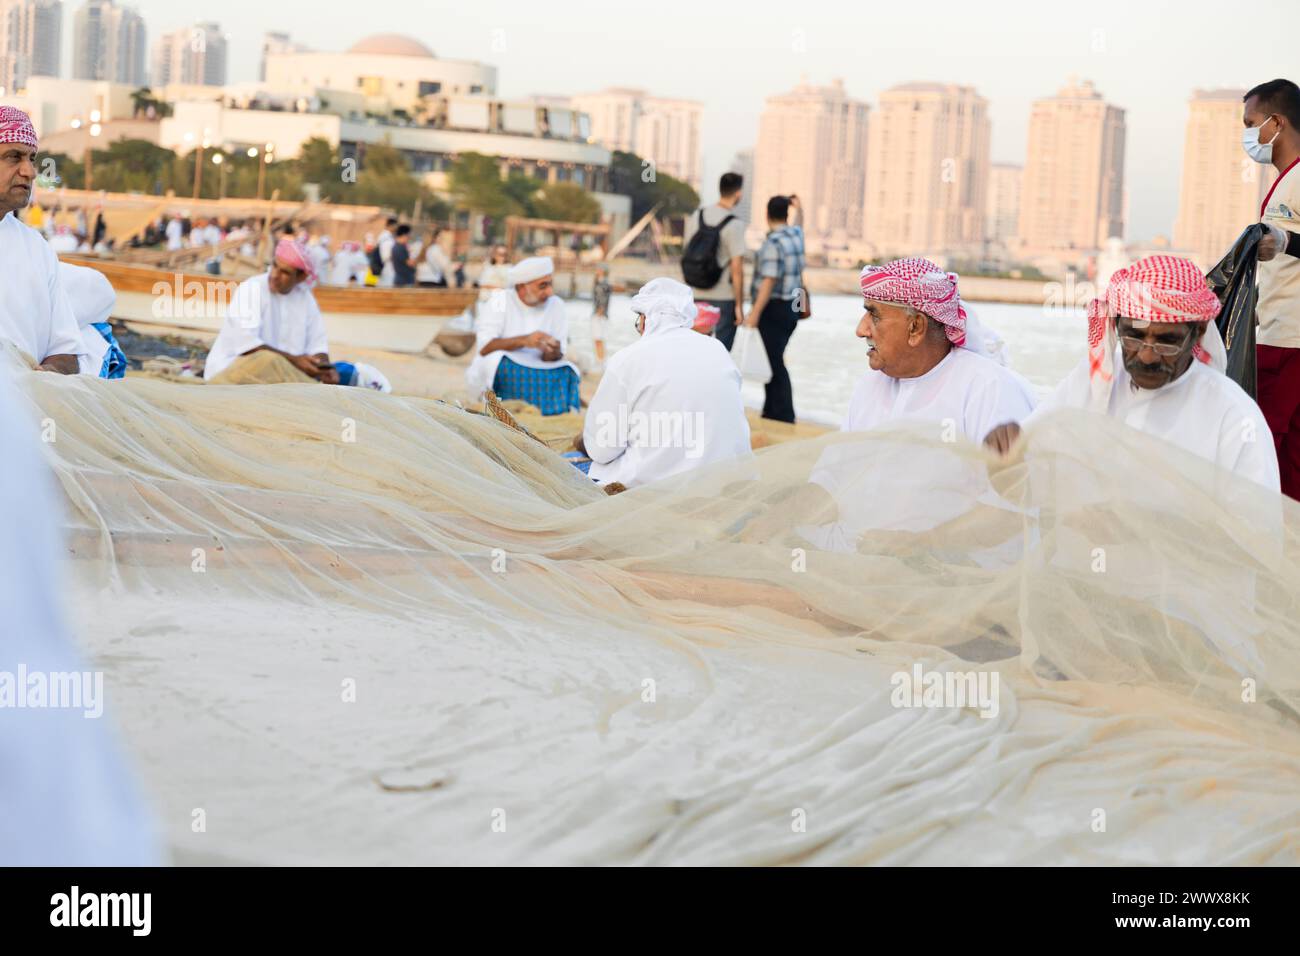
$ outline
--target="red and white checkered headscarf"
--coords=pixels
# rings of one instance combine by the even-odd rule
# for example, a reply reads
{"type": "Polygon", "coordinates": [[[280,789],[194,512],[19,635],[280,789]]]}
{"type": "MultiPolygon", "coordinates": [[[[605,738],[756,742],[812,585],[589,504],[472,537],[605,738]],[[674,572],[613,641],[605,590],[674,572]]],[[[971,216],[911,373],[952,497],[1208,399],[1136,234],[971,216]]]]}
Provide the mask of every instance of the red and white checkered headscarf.
{"type": "Polygon", "coordinates": [[[860,282],[863,295],[867,298],[906,305],[918,310],[944,325],[949,340],[956,346],[965,345],[967,313],[960,299],[957,286],[958,276],[940,269],[935,263],[923,258],[902,258],[882,266],[868,265],[861,271],[860,282]]]}
{"type": "Polygon", "coordinates": [[[314,264],[305,246],[297,240],[284,238],[277,243],[274,254],[274,258],[290,266],[306,273],[309,284],[315,282],[318,278],[314,264]]]}
{"type": "Polygon", "coordinates": [[[1117,342],[1114,319],[1120,316],[1144,322],[1161,323],[1208,323],[1205,336],[1194,348],[1195,358],[1222,371],[1226,366],[1226,352],[1214,321],[1221,308],[1220,302],[1208,286],[1206,278],[1191,260],[1171,255],[1152,255],[1112,274],[1104,297],[1094,298],[1087,309],[1089,372],[1094,405],[1103,409],[1108,403],[1114,372],[1114,358],[1117,342]]]}
{"type": "Polygon", "coordinates": [[[34,127],[28,114],[14,107],[8,106],[0,106],[0,143],[16,143],[29,146],[34,149],[38,149],[38,140],[34,127]]]}
{"type": "Polygon", "coordinates": [[[1008,364],[1006,348],[1002,340],[994,331],[983,325],[961,299],[958,290],[958,275],[940,269],[935,263],[923,258],[902,258],[881,266],[868,265],[861,271],[860,282],[863,295],[867,298],[910,306],[940,322],[952,344],[984,356],[1003,366],[1008,364]]]}

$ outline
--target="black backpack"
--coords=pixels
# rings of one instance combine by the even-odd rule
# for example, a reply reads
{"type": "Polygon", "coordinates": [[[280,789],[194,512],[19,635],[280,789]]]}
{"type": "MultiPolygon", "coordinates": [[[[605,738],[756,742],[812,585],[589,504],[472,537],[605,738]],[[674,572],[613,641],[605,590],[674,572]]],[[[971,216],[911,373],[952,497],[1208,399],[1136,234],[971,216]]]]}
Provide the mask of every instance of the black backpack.
{"type": "Polygon", "coordinates": [[[377,278],[381,275],[383,268],[383,263],[379,245],[377,243],[371,250],[368,257],[370,270],[377,278]]]}
{"type": "Polygon", "coordinates": [[[718,264],[718,256],[722,229],[736,217],[729,214],[716,226],[705,225],[702,207],[699,211],[699,225],[683,253],[681,264],[685,283],[696,289],[711,289],[717,284],[723,273],[723,267],[718,264]]]}

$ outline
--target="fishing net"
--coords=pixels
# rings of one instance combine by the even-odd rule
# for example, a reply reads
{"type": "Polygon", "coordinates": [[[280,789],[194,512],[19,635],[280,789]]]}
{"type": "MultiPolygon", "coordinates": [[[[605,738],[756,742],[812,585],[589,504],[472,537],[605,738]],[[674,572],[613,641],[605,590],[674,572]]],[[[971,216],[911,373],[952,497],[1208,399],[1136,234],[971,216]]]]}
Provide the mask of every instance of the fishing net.
{"type": "Polygon", "coordinates": [[[1300,674],[1297,506],[1159,441],[1096,416],[1062,411],[1029,429],[1016,457],[1003,461],[936,428],[914,427],[792,441],[669,481],[608,497],[541,443],[492,419],[435,401],[315,385],[185,387],[144,379],[115,382],[16,372],[67,500],[67,540],[80,638],[106,677],[108,701],[177,861],[274,863],[1298,863],[1300,854],[1300,674]]]}

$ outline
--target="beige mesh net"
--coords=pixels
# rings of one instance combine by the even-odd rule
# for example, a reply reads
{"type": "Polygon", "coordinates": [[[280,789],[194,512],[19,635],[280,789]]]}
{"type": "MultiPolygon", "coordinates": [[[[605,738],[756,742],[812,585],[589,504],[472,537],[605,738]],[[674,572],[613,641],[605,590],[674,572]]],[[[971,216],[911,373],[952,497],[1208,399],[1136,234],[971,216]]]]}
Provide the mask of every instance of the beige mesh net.
{"type": "Polygon", "coordinates": [[[1149,437],[1084,413],[1055,415],[1028,432],[1022,456],[1005,464],[934,429],[916,428],[788,442],[737,463],[608,498],[545,446],[495,421],[438,402],[314,385],[185,388],[144,379],[115,382],[18,372],[34,418],[57,429],[48,451],[67,498],[74,607],[85,643],[107,675],[110,703],[179,861],[429,863],[1296,863],[1300,857],[1300,669],[1297,507],[1149,437]],[[194,808],[205,810],[206,830],[193,832],[194,808]]]}

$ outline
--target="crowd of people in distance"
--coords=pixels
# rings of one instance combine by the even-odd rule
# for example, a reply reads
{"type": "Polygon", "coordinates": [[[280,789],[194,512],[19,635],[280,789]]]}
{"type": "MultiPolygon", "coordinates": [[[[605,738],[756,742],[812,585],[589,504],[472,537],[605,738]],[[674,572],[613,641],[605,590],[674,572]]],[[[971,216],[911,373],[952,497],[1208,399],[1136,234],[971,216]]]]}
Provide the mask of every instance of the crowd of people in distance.
{"type": "MultiPolygon", "coordinates": [[[[1250,159],[1275,166],[1279,174],[1259,212],[1265,235],[1258,248],[1259,403],[1226,374],[1226,352],[1215,321],[1222,305],[1191,261],[1172,255],[1149,256],[1115,272],[1088,310],[1087,355],[1041,403],[1027,382],[1008,367],[1005,345],[961,300],[958,276],[919,256],[865,267],[858,278],[865,308],[855,334],[866,343],[866,367],[850,398],[843,431],[866,431],[901,422],[951,424],[962,436],[1005,456],[1014,450],[1022,428],[1058,408],[1073,407],[1108,415],[1273,491],[1300,498],[1300,171],[1300,88],[1280,79],[1255,88],[1245,97],[1243,146],[1250,159]]],[[[750,455],[749,428],[740,398],[741,376],[728,353],[740,329],[756,329],[771,366],[762,416],[786,423],[796,419],[784,349],[811,308],[803,277],[804,247],[798,197],[774,195],[766,203],[767,230],[745,295],[743,225],[734,214],[745,183],[729,172],[720,179],[718,203],[699,209],[687,222],[682,269],[685,281],[652,279],[630,301],[639,339],[608,358],[604,351],[612,288],[603,265],[594,276],[592,338],[602,376],[576,443],[575,461],[594,481],[634,488],[708,463],[750,455]],[[657,417],[677,423],[668,434],[628,426],[657,417]]],[[[392,218],[366,250],[347,242],[331,256],[328,238],[282,235],[269,271],[242,282],[206,363],[205,378],[214,382],[247,380],[249,366],[278,369],[276,380],[388,386],[376,371],[331,360],[323,322],[310,287],[318,281],[399,287],[463,285],[463,269],[452,262],[438,229],[413,245],[411,227],[392,218]]],[[[0,305],[0,332],[48,371],[112,375],[125,364],[104,321],[112,303],[106,283],[68,273],[40,232],[9,214],[29,205],[37,140],[26,115],[7,106],[0,113],[0,248],[16,279],[0,305]]],[[[522,400],[549,416],[582,411],[581,370],[569,352],[568,315],[554,288],[554,262],[539,255],[509,265],[505,248],[496,246],[481,270],[473,356],[464,376],[471,396],[522,400]]],[[[198,221],[190,229],[191,242],[217,244],[236,235],[222,224],[198,221]]],[[[811,485],[836,498],[834,468],[817,468],[811,485]]],[[[164,226],[169,245],[187,234],[179,216],[164,226]]]]}

